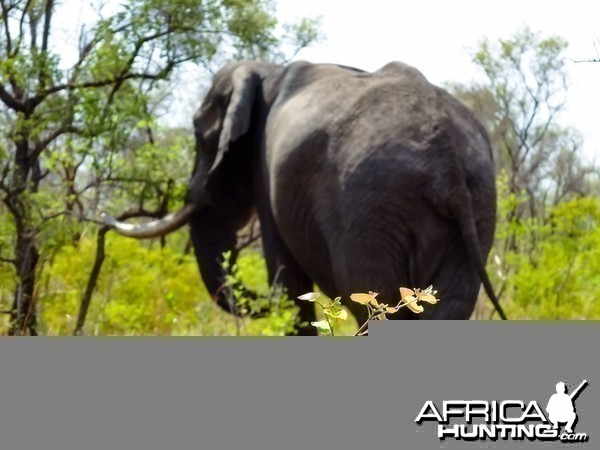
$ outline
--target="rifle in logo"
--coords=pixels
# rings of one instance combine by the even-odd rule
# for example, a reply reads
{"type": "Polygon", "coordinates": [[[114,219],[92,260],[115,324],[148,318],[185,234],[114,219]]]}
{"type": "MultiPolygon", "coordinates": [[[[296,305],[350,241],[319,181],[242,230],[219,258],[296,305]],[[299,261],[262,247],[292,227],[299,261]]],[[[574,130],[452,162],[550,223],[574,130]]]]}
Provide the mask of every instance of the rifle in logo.
{"type": "Polygon", "coordinates": [[[576,397],[579,393],[588,383],[588,381],[584,379],[582,382],[569,396],[572,400],[576,397]]]}

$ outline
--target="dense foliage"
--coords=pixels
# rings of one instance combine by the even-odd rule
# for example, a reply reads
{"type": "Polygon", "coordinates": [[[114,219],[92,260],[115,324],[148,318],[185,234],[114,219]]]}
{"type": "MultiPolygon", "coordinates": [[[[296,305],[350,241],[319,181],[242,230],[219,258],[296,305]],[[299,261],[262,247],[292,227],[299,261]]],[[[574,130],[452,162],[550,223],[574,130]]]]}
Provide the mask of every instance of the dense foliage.
{"type": "MultiPolygon", "coordinates": [[[[519,319],[600,319],[600,306],[597,301],[600,296],[600,196],[578,196],[549,208],[546,216],[541,219],[534,217],[519,219],[515,217],[500,222],[496,233],[497,245],[501,245],[508,237],[514,238],[516,244],[511,248],[504,250],[502,263],[498,255],[503,253],[496,247],[492,252],[488,269],[494,283],[499,289],[509,317],[519,319]]],[[[501,217],[517,205],[527,201],[524,195],[520,197],[508,193],[506,187],[501,191],[499,210],[501,217]]]]}
{"type": "MultiPolygon", "coordinates": [[[[108,235],[106,245],[106,257],[94,294],[83,331],[85,335],[282,335],[293,326],[296,310],[292,302],[280,297],[275,297],[272,315],[259,320],[240,319],[226,313],[216,306],[202,284],[194,256],[180,251],[187,238],[185,231],[168,236],[165,247],[156,242],[149,245],[113,234],[108,235]]],[[[43,269],[36,294],[42,299],[39,306],[39,330],[46,334],[61,335],[74,333],[80,300],[89,276],[89,268],[93,262],[95,242],[94,236],[85,235],[79,241],[77,247],[70,245],[63,247],[43,269]]],[[[252,289],[265,294],[266,268],[259,254],[253,250],[241,255],[237,262],[241,280],[252,289]]]]}

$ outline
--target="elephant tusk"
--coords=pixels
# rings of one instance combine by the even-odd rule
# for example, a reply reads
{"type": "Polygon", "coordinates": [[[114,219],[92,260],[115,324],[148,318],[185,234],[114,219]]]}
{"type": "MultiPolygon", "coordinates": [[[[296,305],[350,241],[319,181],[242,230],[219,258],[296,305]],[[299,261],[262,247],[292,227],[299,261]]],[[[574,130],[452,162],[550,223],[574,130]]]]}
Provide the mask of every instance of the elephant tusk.
{"type": "Polygon", "coordinates": [[[139,239],[144,239],[161,237],[180,228],[188,222],[191,216],[199,207],[193,204],[187,204],[176,212],[171,213],[160,219],[143,224],[130,224],[122,222],[111,216],[103,212],[100,216],[101,220],[104,224],[122,235],[139,239]]]}

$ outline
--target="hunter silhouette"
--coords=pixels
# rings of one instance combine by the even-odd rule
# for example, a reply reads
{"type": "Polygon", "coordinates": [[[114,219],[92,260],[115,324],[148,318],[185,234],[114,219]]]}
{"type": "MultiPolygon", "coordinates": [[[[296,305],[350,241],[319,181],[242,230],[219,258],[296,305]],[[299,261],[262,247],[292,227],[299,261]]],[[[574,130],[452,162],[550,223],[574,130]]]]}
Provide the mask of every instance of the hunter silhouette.
{"type": "Polygon", "coordinates": [[[573,433],[573,425],[577,419],[577,415],[574,408],[573,399],[587,383],[585,379],[570,395],[566,394],[566,387],[564,383],[560,382],[556,384],[556,393],[550,397],[546,410],[548,413],[548,419],[552,422],[554,430],[558,428],[560,423],[566,423],[565,430],[569,433],[573,433]]]}

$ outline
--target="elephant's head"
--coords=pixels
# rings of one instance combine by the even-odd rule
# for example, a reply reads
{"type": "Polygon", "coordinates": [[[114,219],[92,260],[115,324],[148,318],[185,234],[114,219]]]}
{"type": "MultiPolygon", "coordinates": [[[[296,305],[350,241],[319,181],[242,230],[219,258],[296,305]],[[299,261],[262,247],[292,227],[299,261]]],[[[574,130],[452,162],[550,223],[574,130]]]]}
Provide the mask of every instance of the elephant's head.
{"type": "Polygon", "coordinates": [[[255,62],[237,62],[229,64],[216,74],[212,86],[194,117],[194,124],[196,143],[196,156],[185,205],[182,209],[159,220],[139,225],[126,224],[106,216],[104,221],[120,234],[141,239],[162,236],[189,223],[191,227],[191,236],[202,277],[209,291],[216,296],[220,306],[229,311],[234,310],[220,290],[223,281],[221,265],[221,255],[235,247],[237,231],[247,224],[252,215],[254,207],[254,177],[260,160],[259,153],[268,108],[277,95],[277,86],[283,68],[274,64],[255,62]]]}

